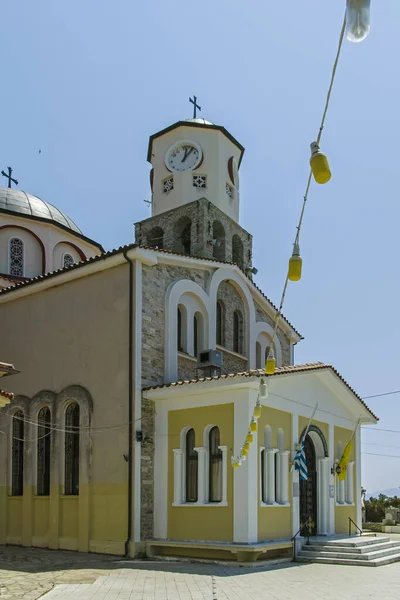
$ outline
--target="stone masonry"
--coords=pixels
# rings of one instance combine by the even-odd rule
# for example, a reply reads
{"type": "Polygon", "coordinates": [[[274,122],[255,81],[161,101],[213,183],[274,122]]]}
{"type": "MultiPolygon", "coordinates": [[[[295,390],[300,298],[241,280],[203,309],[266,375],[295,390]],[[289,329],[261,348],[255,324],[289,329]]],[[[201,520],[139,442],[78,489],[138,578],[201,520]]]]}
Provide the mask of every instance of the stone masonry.
{"type": "MultiPolygon", "coordinates": [[[[236,263],[245,271],[252,267],[252,236],[237,223],[206,199],[198,200],[147,219],[135,224],[135,238],[137,244],[145,246],[156,246],[172,252],[186,253],[182,240],[182,228],[190,222],[190,255],[194,257],[207,258],[236,263]],[[238,260],[233,247],[235,240],[243,249],[243,261],[238,260]],[[152,232],[162,230],[162,240],[159,233],[155,237],[152,232]]],[[[247,274],[251,276],[249,270],[247,274]]]]}

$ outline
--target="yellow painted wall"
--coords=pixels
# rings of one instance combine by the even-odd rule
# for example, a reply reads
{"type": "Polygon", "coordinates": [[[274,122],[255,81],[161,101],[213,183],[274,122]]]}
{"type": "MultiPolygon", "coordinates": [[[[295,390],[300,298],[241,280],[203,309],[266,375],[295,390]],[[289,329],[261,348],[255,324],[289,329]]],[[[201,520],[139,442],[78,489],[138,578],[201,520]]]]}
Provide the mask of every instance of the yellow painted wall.
{"type": "MultiPolygon", "coordinates": [[[[335,532],[339,534],[348,533],[348,517],[352,518],[356,523],[357,512],[356,511],[356,506],[340,505],[335,504],[335,532]]],[[[334,431],[334,439],[335,457],[336,459],[337,447],[339,442],[342,442],[343,451],[353,432],[351,429],[340,428],[335,426],[334,431]]],[[[357,492],[356,487],[356,463],[354,466],[354,488],[353,492],[355,501],[357,492]]],[[[350,461],[355,461],[355,444],[353,441],[350,461]]]]}
{"type": "MultiPolygon", "coordinates": [[[[291,506],[283,507],[270,507],[260,506],[260,500],[258,503],[258,540],[261,541],[286,538],[291,536],[292,532],[292,510],[291,506]]],[[[258,424],[258,446],[264,446],[264,430],[266,425],[270,426],[272,430],[272,441],[273,447],[277,447],[277,432],[278,428],[282,428],[285,435],[285,450],[291,449],[291,413],[274,409],[264,406],[258,424]]],[[[292,501],[292,487],[291,482],[292,478],[290,473],[288,473],[289,481],[289,501],[290,505],[292,501]]],[[[258,482],[258,498],[261,499],[261,478],[259,475],[258,482]]],[[[258,456],[258,474],[261,474],[261,460],[259,451],[258,456]]]]}
{"type": "Polygon", "coordinates": [[[100,552],[107,552],[119,554],[123,554],[124,550],[124,546],[127,536],[127,500],[128,488],[127,484],[114,485],[100,484],[91,485],[90,510],[90,541],[91,551],[100,552]]]}
{"type": "Polygon", "coordinates": [[[33,498],[33,537],[34,545],[47,546],[49,541],[49,511],[50,497],[37,496],[33,498]]]}
{"type": "Polygon", "coordinates": [[[78,545],[77,541],[78,537],[78,502],[79,498],[75,496],[62,496],[60,499],[60,547],[68,549],[78,549],[78,545]]]}
{"type": "Polygon", "coordinates": [[[9,543],[20,543],[22,539],[22,527],[23,523],[22,506],[22,497],[8,497],[7,508],[8,515],[7,524],[7,539],[9,543]]]}
{"type": "Polygon", "coordinates": [[[185,506],[173,507],[174,485],[174,464],[173,449],[180,448],[180,433],[182,429],[189,426],[194,428],[196,436],[196,446],[203,446],[203,433],[206,426],[211,424],[219,426],[220,432],[220,444],[228,446],[228,457],[230,456],[233,445],[234,415],[234,403],[228,404],[172,411],[168,412],[168,446],[169,450],[168,465],[168,538],[173,539],[225,541],[232,541],[233,537],[233,470],[228,462],[227,477],[227,495],[228,507],[192,506],[185,506]]]}

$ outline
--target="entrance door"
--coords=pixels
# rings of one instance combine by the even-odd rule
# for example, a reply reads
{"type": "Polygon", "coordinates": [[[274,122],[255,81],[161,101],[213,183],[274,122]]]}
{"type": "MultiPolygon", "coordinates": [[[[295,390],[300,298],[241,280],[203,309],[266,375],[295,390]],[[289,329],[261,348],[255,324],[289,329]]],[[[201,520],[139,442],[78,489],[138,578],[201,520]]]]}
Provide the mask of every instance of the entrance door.
{"type": "Polygon", "coordinates": [[[300,522],[304,528],[302,535],[316,535],[317,531],[317,500],[316,496],[317,484],[316,455],[315,448],[311,438],[308,434],[305,439],[304,447],[308,473],[308,479],[304,481],[300,479],[300,522]]]}

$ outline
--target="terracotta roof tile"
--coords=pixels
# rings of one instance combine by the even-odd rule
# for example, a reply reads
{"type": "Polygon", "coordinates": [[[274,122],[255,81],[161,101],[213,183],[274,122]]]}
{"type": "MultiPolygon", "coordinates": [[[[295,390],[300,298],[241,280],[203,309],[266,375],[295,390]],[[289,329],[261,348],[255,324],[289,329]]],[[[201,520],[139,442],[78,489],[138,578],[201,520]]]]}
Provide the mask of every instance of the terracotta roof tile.
{"type": "Polygon", "coordinates": [[[239,377],[272,377],[281,375],[322,370],[330,370],[341,380],[348,389],[376,420],[379,420],[363,400],[356,392],[346,381],[334,367],[321,362],[299,365],[280,367],[276,369],[274,375],[266,375],[264,370],[260,369],[228,374],[223,374],[212,377],[202,377],[189,380],[182,380],[165,384],[144,387],[143,391],[174,387],[211,381],[231,379],[239,377]]]}
{"type": "MultiPolygon", "coordinates": [[[[127,245],[87,258],[86,260],[75,263],[70,266],[59,269],[24,281],[16,282],[14,286],[0,289],[0,295],[14,292],[22,287],[28,286],[51,278],[61,274],[84,266],[88,264],[104,260],[112,256],[137,248],[165,254],[173,256],[180,256],[208,262],[214,262],[218,264],[224,264],[238,267],[235,263],[227,261],[222,261],[212,258],[206,258],[194,256],[188,256],[182,253],[174,252],[167,250],[142,245],[138,245],[134,243],[127,245]]],[[[278,309],[272,302],[250,278],[243,270],[241,270],[252,286],[259,291],[262,295],[270,304],[276,312],[278,309]]],[[[290,322],[282,314],[281,316],[283,321],[303,340],[303,337],[290,322]]]]}

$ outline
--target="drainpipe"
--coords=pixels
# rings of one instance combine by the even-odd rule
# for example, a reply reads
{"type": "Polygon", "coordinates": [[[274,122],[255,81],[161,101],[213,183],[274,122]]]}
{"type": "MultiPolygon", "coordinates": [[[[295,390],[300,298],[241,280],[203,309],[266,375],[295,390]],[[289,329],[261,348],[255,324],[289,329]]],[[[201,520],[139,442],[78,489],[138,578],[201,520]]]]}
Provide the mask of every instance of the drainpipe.
{"type": "Polygon", "coordinates": [[[129,426],[128,431],[129,440],[128,453],[128,514],[127,537],[125,544],[125,557],[129,556],[129,546],[131,541],[132,521],[132,507],[133,485],[132,469],[133,459],[133,267],[133,263],[127,254],[127,250],[124,250],[123,255],[129,265],[129,298],[128,319],[129,323],[128,327],[129,331],[128,344],[128,358],[129,362],[128,369],[128,375],[129,379],[128,386],[128,422],[129,426]]]}

